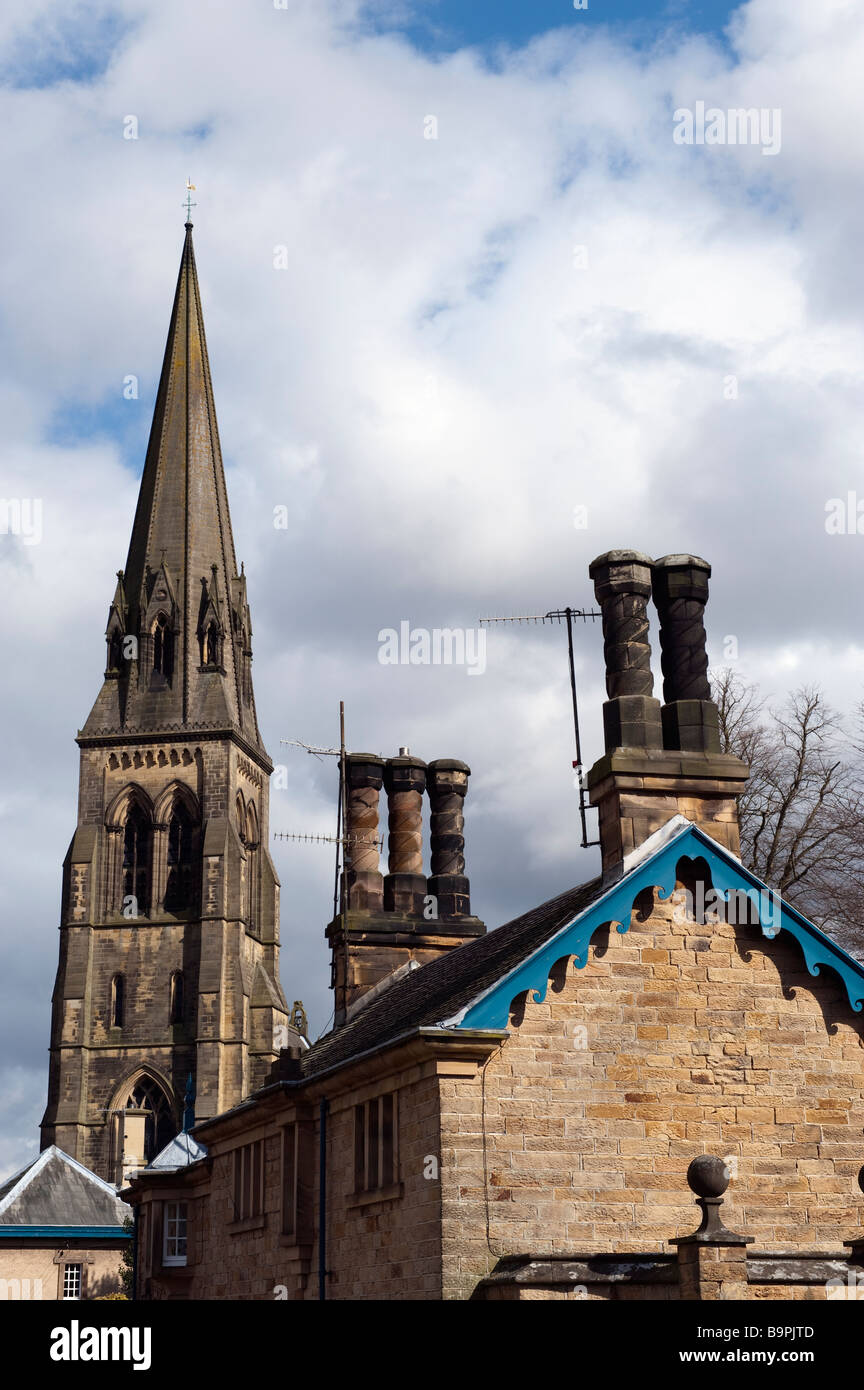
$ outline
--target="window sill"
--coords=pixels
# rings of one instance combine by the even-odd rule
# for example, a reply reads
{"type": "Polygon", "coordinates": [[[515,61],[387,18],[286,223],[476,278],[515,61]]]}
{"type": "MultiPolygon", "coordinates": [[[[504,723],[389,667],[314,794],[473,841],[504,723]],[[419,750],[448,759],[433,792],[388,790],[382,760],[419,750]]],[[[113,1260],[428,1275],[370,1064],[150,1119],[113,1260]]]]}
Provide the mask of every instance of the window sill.
{"type": "Polygon", "coordinates": [[[256,1216],[247,1218],[229,1223],[226,1229],[229,1234],[237,1234],[253,1230],[264,1229],[266,1226],[266,1214],[261,1214],[256,1216]]]}
{"type": "Polygon", "coordinates": [[[403,1185],[400,1181],[389,1186],[369,1191],[350,1194],[347,1199],[348,1208],[357,1207],[363,1207],[373,1204],[397,1199],[403,1196],[403,1185]]]}
{"type": "Polygon", "coordinates": [[[279,1246],[284,1249],[295,1252],[296,1256],[301,1259],[309,1258],[313,1245],[312,1240],[299,1240],[293,1235],[282,1234],[279,1238],[279,1246]]]}

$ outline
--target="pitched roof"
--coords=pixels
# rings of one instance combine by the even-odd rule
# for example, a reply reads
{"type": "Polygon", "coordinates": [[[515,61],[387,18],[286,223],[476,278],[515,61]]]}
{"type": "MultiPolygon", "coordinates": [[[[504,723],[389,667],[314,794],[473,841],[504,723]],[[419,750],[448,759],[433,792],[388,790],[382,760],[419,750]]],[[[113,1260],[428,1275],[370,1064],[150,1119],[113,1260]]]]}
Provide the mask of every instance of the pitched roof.
{"type": "Polygon", "coordinates": [[[619,933],[629,930],[634,899],[646,888],[657,888],[664,900],[675,890],[679,859],[688,856],[707,860],[714,889],[726,896],[744,893],[756,908],[764,937],[771,938],[786,929],[801,946],[809,974],[816,976],[827,966],[839,976],[853,1012],[864,1009],[864,966],[742,865],[741,861],[681,815],[675,816],[624,860],[622,876],[612,883],[597,879],[568,891],[490,933],[457,948],[437,960],[403,976],[339,1028],[318,1041],[302,1059],[302,1074],[308,1078],[421,1027],[505,1029],[513,999],[529,989],[538,1003],[544,999],[552,965],[564,956],[575,957],[577,966],[586,964],[591,937],[605,923],[617,923],[619,933]]]}
{"type": "Polygon", "coordinates": [[[204,1146],[193,1139],[189,1132],[181,1132],[153,1158],[147,1168],[163,1171],[176,1171],[206,1157],[208,1152],[204,1146]]]}
{"type": "Polygon", "coordinates": [[[864,1010],[864,966],[743,865],[739,859],[692,822],[678,814],[624,861],[624,876],[606,888],[591,905],[517,963],[505,975],[476,992],[469,1004],[458,1006],[445,1021],[449,1027],[496,1028],[505,1027],[512,998],[530,989],[536,1002],[544,1001],[551,966],[564,955],[574,957],[578,968],[586,965],[591,938],[602,924],[616,924],[619,934],[629,931],[635,899],[646,889],[656,890],[662,902],[669,899],[676,887],[681,858],[705,861],[716,898],[706,903],[709,913],[723,901],[725,915],[732,908],[731,920],[750,925],[755,917],[764,937],[771,940],[782,930],[788,932],[801,947],[808,972],[817,977],[825,966],[838,975],[853,1013],[864,1010]]]}
{"type": "Polygon", "coordinates": [[[590,905],[604,890],[599,878],[565,892],[504,925],[403,976],[346,1023],[315,1043],[302,1057],[303,1075],[311,1076],[387,1042],[416,1027],[434,1026],[483,990],[590,905]]]}
{"type": "Polygon", "coordinates": [[[118,1198],[115,1189],[62,1150],[53,1145],[42,1151],[38,1158],[7,1180],[0,1188],[0,1229],[22,1227],[94,1228],[103,1227],[112,1232],[123,1225],[123,1221],[132,1215],[130,1208],[118,1198]]]}

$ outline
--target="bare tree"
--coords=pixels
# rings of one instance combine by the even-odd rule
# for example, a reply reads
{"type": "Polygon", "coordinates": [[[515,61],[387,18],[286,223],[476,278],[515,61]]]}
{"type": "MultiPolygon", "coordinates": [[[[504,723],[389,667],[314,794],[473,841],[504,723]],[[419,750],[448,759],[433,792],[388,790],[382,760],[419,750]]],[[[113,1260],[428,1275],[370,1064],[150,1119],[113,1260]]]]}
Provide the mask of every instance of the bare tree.
{"type": "Polygon", "coordinates": [[[727,669],[712,674],[713,696],[719,708],[722,750],[738,755],[751,766],[751,779],[739,802],[742,859],[757,875],[855,954],[864,952],[864,904],[858,886],[864,873],[864,706],[860,709],[856,735],[848,734],[843,721],[816,686],[804,686],[792,692],[779,707],[767,709],[758,689],[727,669]]]}

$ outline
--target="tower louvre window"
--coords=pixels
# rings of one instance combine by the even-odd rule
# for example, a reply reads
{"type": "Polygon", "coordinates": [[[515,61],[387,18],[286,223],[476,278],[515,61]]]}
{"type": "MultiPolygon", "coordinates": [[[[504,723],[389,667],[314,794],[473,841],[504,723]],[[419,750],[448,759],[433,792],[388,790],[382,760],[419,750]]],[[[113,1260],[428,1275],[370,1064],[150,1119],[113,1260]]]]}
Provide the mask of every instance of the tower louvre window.
{"type": "Polygon", "coordinates": [[[178,1024],[183,1022],[184,1012],[184,979],[182,971],[174,971],[171,977],[170,988],[169,1015],[170,1023],[178,1024]]]}
{"type": "Polygon", "coordinates": [[[195,885],[195,870],[197,829],[189,809],[179,800],[175,805],[169,821],[167,852],[167,873],[164,903],[167,912],[180,912],[193,905],[195,885]]]}
{"type": "Polygon", "coordinates": [[[246,918],[248,927],[253,930],[257,923],[258,861],[259,837],[258,821],[254,803],[250,803],[246,810],[246,821],[244,842],[247,856],[247,869],[246,918]]]}
{"type": "Polygon", "coordinates": [[[157,616],[153,629],[153,672],[168,682],[171,678],[173,667],[173,635],[166,614],[160,611],[157,616]]]}
{"type": "Polygon", "coordinates": [[[118,671],[122,669],[123,659],[123,633],[118,629],[114,629],[108,637],[108,664],[107,669],[111,671],[118,671]]]}
{"type": "Polygon", "coordinates": [[[124,911],[130,906],[129,899],[134,899],[131,905],[134,910],[126,915],[138,916],[147,912],[152,840],[152,830],[148,817],[139,805],[133,805],[129,811],[124,829],[122,886],[124,911]]]}
{"type": "Polygon", "coordinates": [[[205,633],[204,650],[204,664],[217,667],[221,666],[221,636],[219,627],[215,619],[210,621],[205,633]]]}
{"type": "Polygon", "coordinates": [[[125,986],[124,975],[118,974],[113,977],[111,984],[110,1013],[110,1023],[112,1027],[122,1028],[124,1020],[125,986]]]}

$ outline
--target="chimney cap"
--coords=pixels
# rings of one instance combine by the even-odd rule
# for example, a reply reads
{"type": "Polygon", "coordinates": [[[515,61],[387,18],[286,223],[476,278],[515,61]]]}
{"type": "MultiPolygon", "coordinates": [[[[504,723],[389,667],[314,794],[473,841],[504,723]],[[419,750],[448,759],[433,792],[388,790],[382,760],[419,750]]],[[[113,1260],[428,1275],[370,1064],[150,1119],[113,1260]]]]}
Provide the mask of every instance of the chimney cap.
{"type": "Polygon", "coordinates": [[[608,565],[623,565],[636,564],[650,567],[653,563],[650,556],[640,551],[620,549],[622,550],[611,550],[600,555],[593,560],[589,566],[589,577],[593,578],[596,570],[608,565]]]}
{"type": "Polygon", "coordinates": [[[711,565],[701,557],[689,554],[670,554],[653,561],[653,567],[667,569],[676,568],[683,568],[700,569],[705,571],[709,577],[711,573],[711,565]]]}
{"type": "Polygon", "coordinates": [[[402,757],[406,757],[410,756],[410,748],[406,746],[400,746],[399,749],[398,756],[402,757]]]}
{"type": "Polygon", "coordinates": [[[428,765],[428,770],[430,773],[438,771],[442,772],[447,771],[456,771],[466,773],[470,775],[471,769],[467,764],[459,760],[444,758],[433,760],[428,765]]]}

